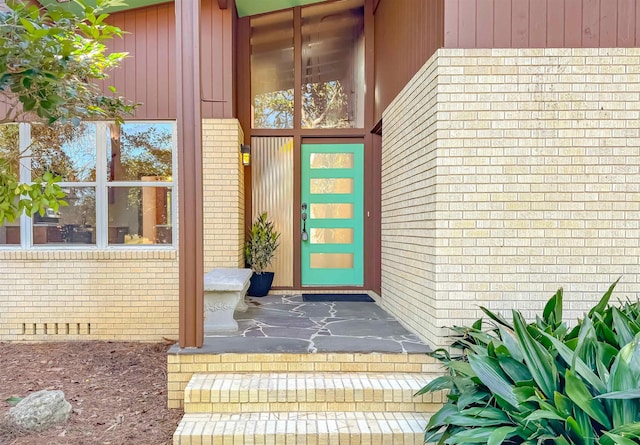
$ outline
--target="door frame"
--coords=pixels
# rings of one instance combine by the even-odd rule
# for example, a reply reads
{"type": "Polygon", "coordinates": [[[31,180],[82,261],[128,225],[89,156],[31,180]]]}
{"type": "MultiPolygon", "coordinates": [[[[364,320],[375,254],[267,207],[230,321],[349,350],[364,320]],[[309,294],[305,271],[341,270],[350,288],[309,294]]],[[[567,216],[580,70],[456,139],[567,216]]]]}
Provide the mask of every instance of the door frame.
{"type": "Polygon", "coordinates": [[[375,173],[376,169],[369,167],[375,163],[373,158],[377,156],[371,149],[372,135],[348,137],[322,137],[297,135],[294,139],[294,199],[293,206],[294,222],[293,226],[294,234],[294,290],[328,290],[332,289],[357,290],[369,289],[380,293],[379,279],[380,275],[379,260],[381,244],[379,234],[379,219],[381,194],[380,175],[375,173]],[[301,221],[299,217],[301,202],[302,160],[301,144],[363,144],[364,148],[364,203],[363,216],[364,246],[363,250],[364,260],[364,286],[332,286],[324,287],[302,286],[301,279],[301,245],[299,241],[302,228],[301,221]]]}
{"type": "MultiPolygon", "coordinates": [[[[319,281],[319,276],[312,277],[313,269],[310,264],[310,257],[314,251],[327,249],[344,253],[343,248],[353,253],[354,263],[352,269],[324,269],[315,271],[325,279],[332,279],[327,274],[341,277],[335,281],[347,281],[347,275],[351,284],[300,284],[306,289],[315,286],[325,288],[351,286],[364,286],[364,222],[365,218],[364,197],[365,184],[364,179],[364,143],[352,141],[340,143],[328,143],[325,139],[322,143],[310,143],[304,140],[300,148],[301,154],[305,154],[305,147],[308,154],[316,152],[321,153],[353,153],[354,164],[352,168],[343,169],[333,168],[331,173],[324,169],[313,170],[310,165],[310,159],[301,158],[301,166],[306,165],[307,169],[302,168],[301,174],[306,173],[311,177],[348,177],[357,180],[347,202],[353,202],[355,212],[351,219],[338,223],[334,220],[326,219],[322,222],[316,221],[320,226],[333,227],[335,223],[340,227],[349,227],[353,229],[353,238],[349,248],[343,246],[319,245],[314,247],[312,243],[312,231],[315,225],[314,221],[311,217],[311,207],[314,202],[324,202],[321,195],[313,195],[307,178],[300,182],[301,190],[307,190],[307,195],[300,196],[310,205],[306,212],[309,216],[307,223],[309,237],[308,241],[297,240],[301,245],[301,266],[307,263],[307,268],[301,268],[301,281],[305,281],[305,274],[308,281],[319,281]]],[[[330,202],[343,202],[344,195],[335,194],[330,202]]]]}
{"type": "MultiPolygon", "coordinates": [[[[300,147],[302,143],[319,143],[325,142],[348,143],[364,143],[364,206],[365,210],[364,253],[364,287],[339,287],[344,290],[371,290],[381,294],[381,137],[373,133],[377,123],[374,115],[375,101],[374,97],[375,75],[374,0],[364,0],[365,67],[364,128],[320,129],[306,129],[300,128],[301,99],[299,93],[294,96],[294,129],[252,129],[251,110],[251,82],[250,17],[234,18],[236,33],[236,59],[235,72],[237,76],[235,87],[236,93],[234,108],[244,132],[244,144],[250,144],[251,137],[270,136],[280,136],[293,137],[294,149],[294,198],[292,204],[295,216],[301,203],[301,154],[300,147]]],[[[251,167],[244,167],[245,204],[245,226],[247,233],[252,225],[251,204],[251,167]]],[[[301,61],[301,37],[298,31],[301,26],[301,7],[294,7],[294,61],[301,61]]],[[[285,290],[302,290],[300,265],[301,251],[300,242],[294,242],[294,276],[294,286],[285,290]]],[[[300,63],[294,63],[295,88],[299,89],[302,77],[302,67],[300,63]]],[[[300,218],[294,217],[293,225],[294,237],[299,237],[301,232],[300,218]]],[[[318,290],[328,290],[332,288],[322,288],[318,290]]]]}

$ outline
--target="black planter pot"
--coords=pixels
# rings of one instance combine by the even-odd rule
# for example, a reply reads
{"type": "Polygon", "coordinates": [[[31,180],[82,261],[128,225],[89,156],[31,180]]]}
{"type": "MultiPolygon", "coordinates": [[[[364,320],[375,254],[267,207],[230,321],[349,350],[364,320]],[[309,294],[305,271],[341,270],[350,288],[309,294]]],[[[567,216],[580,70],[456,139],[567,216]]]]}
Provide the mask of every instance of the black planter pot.
{"type": "Polygon", "coordinates": [[[263,297],[267,295],[272,285],[274,277],[274,272],[263,272],[262,274],[258,274],[254,272],[250,279],[250,286],[247,292],[249,296],[258,297],[263,297]]]}

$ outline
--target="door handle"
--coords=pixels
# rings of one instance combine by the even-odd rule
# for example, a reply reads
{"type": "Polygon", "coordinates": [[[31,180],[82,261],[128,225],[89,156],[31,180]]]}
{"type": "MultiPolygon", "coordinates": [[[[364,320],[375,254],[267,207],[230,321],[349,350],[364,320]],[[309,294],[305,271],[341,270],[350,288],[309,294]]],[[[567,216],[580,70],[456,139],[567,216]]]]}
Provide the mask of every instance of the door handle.
{"type": "Polygon", "coordinates": [[[307,205],[306,203],[302,203],[301,207],[302,211],[301,215],[303,226],[301,235],[302,241],[307,241],[308,239],[308,234],[306,230],[306,225],[307,215],[306,211],[307,209],[307,205]]]}

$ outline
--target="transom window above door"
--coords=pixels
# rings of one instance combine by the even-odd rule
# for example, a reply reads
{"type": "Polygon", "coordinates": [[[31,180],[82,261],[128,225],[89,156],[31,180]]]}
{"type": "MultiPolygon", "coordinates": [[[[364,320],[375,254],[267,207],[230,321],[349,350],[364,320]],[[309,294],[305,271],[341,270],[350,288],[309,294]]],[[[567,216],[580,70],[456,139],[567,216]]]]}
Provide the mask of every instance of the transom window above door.
{"type": "Polygon", "coordinates": [[[252,127],[256,129],[364,128],[364,11],[363,0],[343,0],[318,4],[251,18],[251,65],[252,127]]]}

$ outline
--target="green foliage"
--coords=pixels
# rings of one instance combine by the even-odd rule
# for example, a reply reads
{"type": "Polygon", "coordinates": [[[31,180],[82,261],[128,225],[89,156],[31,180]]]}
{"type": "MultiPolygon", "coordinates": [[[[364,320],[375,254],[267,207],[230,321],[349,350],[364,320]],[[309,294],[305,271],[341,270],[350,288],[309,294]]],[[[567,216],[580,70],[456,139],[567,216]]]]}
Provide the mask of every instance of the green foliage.
{"type": "MultiPolygon", "coordinates": [[[[80,0],[72,0],[80,7],[74,14],[63,8],[44,9],[22,0],[8,0],[0,13],[0,103],[4,105],[5,115],[0,117],[0,125],[22,120],[39,121],[49,125],[54,123],[79,125],[82,118],[111,119],[121,123],[122,117],[133,112],[136,106],[115,95],[115,90],[111,88],[112,97],[103,95],[96,81],[105,80],[107,71],[118,66],[127,53],[106,54],[106,41],[122,35],[122,30],[106,23],[107,14],[102,14],[101,10],[113,2],[109,0],[97,0],[95,8],[80,0]]],[[[56,175],[68,161],[61,151],[41,152],[42,157],[53,161],[47,167],[47,172],[41,172],[40,178],[29,184],[20,184],[18,180],[20,153],[15,142],[6,145],[6,135],[17,134],[17,128],[1,131],[0,166],[0,226],[6,221],[13,221],[24,211],[28,215],[43,214],[48,207],[56,211],[67,204],[62,200],[64,194],[58,183],[63,179],[56,175]]],[[[63,141],[67,134],[63,131],[59,139],[63,141]]]]}
{"type": "Polygon", "coordinates": [[[618,306],[609,305],[615,282],[594,308],[570,330],[562,319],[562,288],[549,300],[542,313],[534,322],[527,323],[520,312],[514,310],[512,323],[484,308],[484,312],[492,322],[485,329],[482,319],[467,327],[454,327],[455,340],[451,348],[462,352],[454,356],[444,349],[431,354],[440,360],[448,371],[448,375],[437,378],[417,393],[448,390],[447,402],[431,419],[426,429],[425,441],[441,444],[526,444],[605,445],[640,444],[640,301],[624,303],[618,306]]]}
{"type": "Polygon", "coordinates": [[[0,158],[0,222],[8,221],[13,222],[24,212],[31,217],[37,213],[44,217],[46,209],[50,208],[57,212],[61,206],[67,206],[67,202],[63,201],[65,194],[59,185],[60,179],[49,172],[45,173],[42,177],[37,179],[31,184],[21,184],[16,181],[9,164],[6,160],[0,158]]]}
{"type": "Polygon", "coordinates": [[[247,262],[255,273],[262,274],[270,264],[272,260],[276,250],[279,245],[279,238],[280,234],[275,230],[273,222],[268,220],[267,212],[263,212],[253,224],[249,236],[249,238],[245,245],[245,257],[247,262]]]}
{"type": "Polygon", "coordinates": [[[0,100],[7,105],[6,115],[0,119],[0,123],[15,122],[27,114],[30,121],[36,117],[49,124],[57,121],[78,123],[81,118],[121,119],[121,116],[132,113],[135,107],[120,97],[103,95],[96,81],[106,79],[108,70],[117,66],[126,57],[126,53],[106,53],[105,41],[122,35],[122,30],[106,23],[107,14],[100,14],[101,9],[109,4],[109,0],[98,0],[96,8],[90,6],[82,0],[73,0],[82,7],[80,14],[74,14],[62,8],[55,8],[48,11],[21,0],[7,0],[8,11],[0,13],[0,100]]]}

